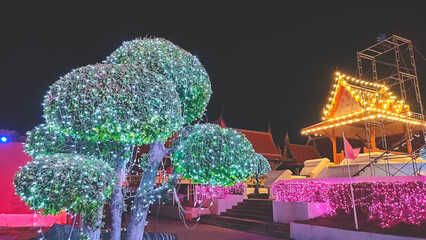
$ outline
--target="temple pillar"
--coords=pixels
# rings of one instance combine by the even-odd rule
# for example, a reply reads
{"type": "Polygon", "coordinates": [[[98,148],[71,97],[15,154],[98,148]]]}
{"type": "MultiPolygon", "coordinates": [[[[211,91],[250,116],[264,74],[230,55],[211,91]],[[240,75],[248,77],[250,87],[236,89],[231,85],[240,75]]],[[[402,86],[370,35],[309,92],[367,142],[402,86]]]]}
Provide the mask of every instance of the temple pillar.
{"type": "Polygon", "coordinates": [[[412,147],[410,137],[406,140],[407,152],[408,153],[412,153],[412,147]]]}
{"type": "Polygon", "coordinates": [[[337,146],[336,148],[336,138],[333,134],[332,136],[328,136],[329,139],[331,140],[333,148],[333,162],[336,162],[337,146]]]}
{"type": "Polygon", "coordinates": [[[411,143],[412,133],[409,125],[407,123],[405,130],[405,131],[407,135],[406,145],[407,147],[407,153],[412,153],[412,147],[411,143]]]}
{"type": "Polygon", "coordinates": [[[375,129],[372,127],[370,127],[370,131],[371,143],[371,151],[375,151],[376,149],[376,144],[375,137],[376,139],[375,133],[375,129]]]}

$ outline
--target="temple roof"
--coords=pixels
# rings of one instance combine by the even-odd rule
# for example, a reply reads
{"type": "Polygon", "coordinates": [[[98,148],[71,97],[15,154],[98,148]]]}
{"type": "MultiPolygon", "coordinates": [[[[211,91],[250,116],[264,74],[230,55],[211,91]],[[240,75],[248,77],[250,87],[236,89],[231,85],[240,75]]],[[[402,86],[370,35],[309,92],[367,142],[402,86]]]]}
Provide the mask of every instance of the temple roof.
{"type": "Polygon", "coordinates": [[[316,146],[303,145],[290,143],[288,132],[285,137],[284,142],[283,141],[281,147],[283,150],[283,157],[286,159],[290,159],[293,161],[295,161],[303,166],[304,161],[313,159],[317,159],[321,158],[321,156],[316,147],[316,146]]]}
{"type": "Polygon", "coordinates": [[[409,109],[410,111],[409,105],[405,104],[403,100],[397,100],[389,88],[382,84],[370,82],[353,78],[336,72],[337,76],[335,79],[336,82],[333,86],[332,96],[329,99],[329,103],[324,108],[324,115],[323,120],[329,120],[336,119],[360,112],[367,111],[384,113],[393,116],[402,116],[406,117],[410,114],[409,109]]]}
{"type": "Polygon", "coordinates": [[[288,144],[290,151],[293,156],[294,159],[299,163],[304,163],[306,160],[317,159],[321,158],[321,156],[315,146],[308,146],[296,144],[288,144]]]}
{"type": "MultiPolygon", "coordinates": [[[[251,143],[256,153],[262,154],[266,159],[271,160],[284,160],[274,142],[270,130],[266,132],[257,131],[241,129],[233,129],[245,135],[246,137],[251,143]]],[[[224,128],[227,126],[224,120],[222,114],[214,123],[224,128]]]]}
{"type": "Polygon", "coordinates": [[[350,77],[340,73],[336,73],[335,82],[328,102],[324,108],[323,122],[307,127],[302,130],[302,134],[328,135],[341,136],[342,131],[350,133],[346,137],[361,138],[365,137],[365,121],[379,121],[384,123],[387,135],[394,135],[404,133],[404,127],[408,124],[414,128],[414,131],[420,130],[422,126],[426,126],[426,122],[421,119],[421,115],[410,112],[410,107],[402,100],[398,100],[396,96],[383,84],[371,82],[350,77]]]}
{"type": "Polygon", "coordinates": [[[246,137],[251,143],[256,153],[262,154],[263,156],[269,160],[284,160],[280,153],[275,144],[272,137],[271,132],[264,132],[248,130],[240,129],[234,129],[237,131],[245,135],[246,137]]]}

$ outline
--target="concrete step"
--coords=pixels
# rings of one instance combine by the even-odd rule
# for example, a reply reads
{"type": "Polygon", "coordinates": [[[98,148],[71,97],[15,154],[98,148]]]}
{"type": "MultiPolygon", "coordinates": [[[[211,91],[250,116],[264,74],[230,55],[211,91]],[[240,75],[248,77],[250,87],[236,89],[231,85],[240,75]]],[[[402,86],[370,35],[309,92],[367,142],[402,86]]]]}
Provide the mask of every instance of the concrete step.
{"type": "Polygon", "coordinates": [[[248,212],[251,214],[255,215],[268,216],[273,216],[273,211],[268,209],[250,209],[248,210],[244,207],[233,206],[235,207],[231,209],[227,209],[226,212],[237,214],[244,214],[248,212]]]}
{"type": "Polygon", "coordinates": [[[232,207],[233,210],[253,211],[268,212],[272,212],[273,210],[273,208],[272,207],[264,206],[253,206],[241,205],[237,205],[232,207]]]}
{"type": "Polygon", "coordinates": [[[244,201],[239,203],[238,204],[238,205],[243,206],[251,206],[268,207],[272,207],[272,201],[268,200],[256,200],[244,199],[244,201]]]}
{"type": "Polygon", "coordinates": [[[290,229],[289,224],[281,224],[257,220],[236,218],[234,217],[224,216],[206,215],[201,218],[201,222],[204,223],[218,226],[228,228],[230,228],[263,235],[276,237],[285,239],[289,239],[290,235],[290,229]]]}
{"type": "Polygon", "coordinates": [[[261,207],[272,208],[272,203],[257,203],[243,202],[239,202],[238,205],[239,206],[255,207],[261,207]]]}
{"type": "Polygon", "coordinates": [[[268,199],[245,199],[244,198],[243,203],[252,204],[256,204],[260,205],[264,204],[266,205],[270,205],[272,204],[272,200],[268,199]]]}
{"type": "Polygon", "coordinates": [[[273,222],[273,218],[271,214],[271,216],[263,215],[251,214],[250,212],[242,213],[222,212],[224,213],[221,213],[221,216],[226,216],[243,219],[248,219],[259,220],[267,222],[273,222]]]}

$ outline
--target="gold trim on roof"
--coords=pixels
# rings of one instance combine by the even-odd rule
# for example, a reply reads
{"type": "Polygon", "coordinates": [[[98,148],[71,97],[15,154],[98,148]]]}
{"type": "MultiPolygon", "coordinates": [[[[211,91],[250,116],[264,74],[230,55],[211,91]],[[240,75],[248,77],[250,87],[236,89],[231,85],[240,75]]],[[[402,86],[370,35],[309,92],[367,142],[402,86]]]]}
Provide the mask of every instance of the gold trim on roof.
{"type": "Polygon", "coordinates": [[[301,134],[319,134],[324,130],[366,120],[379,119],[392,121],[396,121],[413,125],[421,125],[426,126],[426,122],[418,119],[411,118],[410,106],[402,100],[397,100],[396,98],[386,85],[358,79],[336,72],[336,76],[335,80],[329,101],[326,105],[323,112],[324,114],[323,119],[324,121],[309,127],[303,129],[301,134]],[[349,94],[355,104],[359,104],[358,110],[339,116],[335,116],[345,92],[349,94]]]}

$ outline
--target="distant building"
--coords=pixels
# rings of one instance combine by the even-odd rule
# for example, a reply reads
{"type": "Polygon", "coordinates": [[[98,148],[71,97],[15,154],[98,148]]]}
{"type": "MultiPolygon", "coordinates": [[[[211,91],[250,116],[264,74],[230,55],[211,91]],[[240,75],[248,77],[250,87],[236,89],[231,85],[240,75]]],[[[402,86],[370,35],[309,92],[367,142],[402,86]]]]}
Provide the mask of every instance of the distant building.
{"type": "Polygon", "coordinates": [[[294,175],[299,175],[301,170],[304,166],[304,162],[307,160],[316,159],[322,158],[320,154],[315,146],[311,146],[295,144],[291,144],[287,133],[285,139],[283,143],[280,147],[282,152],[282,156],[287,160],[286,163],[288,163],[280,167],[280,169],[288,169],[292,171],[294,175]]]}
{"type": "MultiPolygon", "coordinates": [[[[254,149],[256,153],[262,154],[269,162],[272,170],[283,170],[287,169],[291,170],[295,174],[299,174],[301,169],[304,165],[305,160],[321,158],[320,154],[314,146],[307,146],[295,144],[290,143],[287,135],[281,151],[277,147],[272,137],[271,131],[269,128],[268,132],[257,131],[241,129],[234,129],[237,131],[245,135],[247,139],[251,142],[254,149]]],[[[224,120],[222,114],[214,123],[224,128],[227,126],[224,120]]]]}

